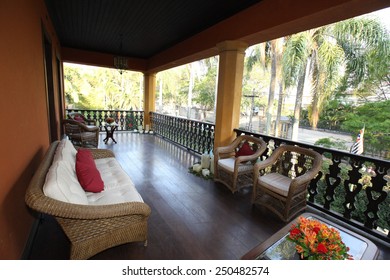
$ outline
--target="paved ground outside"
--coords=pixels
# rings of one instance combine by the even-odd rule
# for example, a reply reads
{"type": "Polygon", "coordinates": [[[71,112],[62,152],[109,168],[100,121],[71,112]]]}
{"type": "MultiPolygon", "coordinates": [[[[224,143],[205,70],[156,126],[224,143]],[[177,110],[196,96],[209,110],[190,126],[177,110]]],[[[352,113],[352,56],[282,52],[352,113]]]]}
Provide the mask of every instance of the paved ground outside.
{"type": "Polygon", "coordinates": [[[298,140],[299,142],[303,142],[311,144],[313,144],[318,140],[322,138],[329,138],[333,140],[340,140],[345,141],[347,146],[349,146],[353,143],[351,135],[333,132],[324,131],[320,130],[313,130],[309,129],[299,128],[298,140]]]}
{"type": "MultiPolygon", "coordinates": [[[[299,128],[298,137],[298,142],[309,144],[314,144],[318,140],[324,138],[328,138],[333,141],[338,142],[343,142],[347,148],[343,150],[349,152],[349,149],[354,142],[354,136],[347,134],[339,132],[331,131],[326,131],[321,129],[317,130],[308,129],[304,128],[299,128]]],[[[264,124],[259,125],[259,121],[257,117],[254,117],[252,124],[253,131],[258,132],[264,130],[264,124]]],[[[240,123],[240,127],[244,128],[248,128],[248,123],[247,118],[241,116],[240,123]]],[[[333,147],[336,149],[341,149],[339,148],[333,147]]]]}

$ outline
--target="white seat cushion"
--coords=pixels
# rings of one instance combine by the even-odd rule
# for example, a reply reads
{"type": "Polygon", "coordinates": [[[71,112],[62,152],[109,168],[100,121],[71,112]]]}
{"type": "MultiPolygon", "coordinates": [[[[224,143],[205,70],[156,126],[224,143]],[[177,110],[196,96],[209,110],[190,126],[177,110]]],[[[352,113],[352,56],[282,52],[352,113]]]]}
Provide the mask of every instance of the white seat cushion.
{"type": "Polygon", "coordinates": [[[286,176],[284,176],[278,173],[271,173],[261,176],[259,176],[258,181],[259,184],[268,189],[283,196],[287,197],[292,179],[286,176]]]}
{"type": "Polygon", "coordinates": [[[140,194],[139,194],[130,178],[115,158],[110,157],[95,160],[96,166],[99,171],[101,176],[104,183],[104,190],[99,193],[86,193],[87,198],[90,205],[103,205],[120,203],[136,201],[137,202],[144,202],[140,194]]]}
{"type": "Polygon", "coordinates": [[[77,151],[74,147],[72,143],[67,139],[63,139],[58,145],[53,159],[53,163],[57,162],[58,161],[64,161],[68,162],[72,167],[74,171],[75,169],[75,164],[77,151]]]}
{"type": "Polygon", "coordinates": [[[75,172],[73,167],[66,161],[57,161],[52,164],[47,174],[45,183],[43,187],[43,191],[45,195],[54,199],[70,203],[88,205],[88,200],[85,192],[79,183],[75,172]]]}
{"type": "MultiPolygon", "coordinates": [[[[234,172],[234,167],[236,158],[232,157],[231,158],[227,158],[218,160],[218,165],[225,169],[231,171],[229,172],[234,172]]],[[[252,168],[253,170],[253,166],[251,162],[246,162],[248,163],[240,163],[238,168],[238,172],[242,172],[251,170],[252,168]]]]}

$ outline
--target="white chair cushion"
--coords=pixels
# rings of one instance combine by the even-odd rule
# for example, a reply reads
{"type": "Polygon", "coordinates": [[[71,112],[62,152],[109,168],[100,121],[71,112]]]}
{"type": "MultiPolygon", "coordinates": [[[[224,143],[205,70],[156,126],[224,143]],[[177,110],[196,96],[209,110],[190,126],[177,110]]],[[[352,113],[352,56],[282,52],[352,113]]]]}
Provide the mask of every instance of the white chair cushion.
{"type": "Polygon", "coordinates": [[[69,163],[72,167],[74,171],[75,169],[75,164],[77,151],[74,147],[70,140],[66,139],[63,139],[58,145],[53,159],[53,163],[57,162],[58,161],[65,161],[69,163]]]}
{"type": "Polygon", "coordinates": [[[73,167],[66,161],[57,161],[52,164],[47,174],[45,183],[43,187],[43,191],[45,195],[54,199],[70,203],[88,205],[88,200],[85,192],[82,188],[77,179],[77,177],[73,167]]]}
{"type": "Polygon", "coordinates": [[[258,184],[270,190],[283,196],[287,197],[289,189],[292,179],[286,176],[284,176],[278,173],[271,173],[260,176],[259,176],[258,180],[258,184]]]}
{"type": "MultiPolygon", "coordinates": [[[[230,157],[232,158],[227,158],[218,160],[218,166],[219,166],[231,172],[234,172],[235,159],[237,159],[234,157],[230,157]]],[[[240,163],[238,168],[238,172],[242,172],[251,170],[252,168],[253,170],[253,166],[251,162],[246,162],[248,163],[240,163]]]]}
{"type": "Polygon", "coordinates": [[[96,166],[99,171],[105,186],[103,191],[99,193],[86,193],[87,198],[90,205],[103,205],[120,203],[136,201],[137,202],[144,202],[140,194],[139,194],[130,178],[115,158],[111,157],[95,160],[96,166]]]}

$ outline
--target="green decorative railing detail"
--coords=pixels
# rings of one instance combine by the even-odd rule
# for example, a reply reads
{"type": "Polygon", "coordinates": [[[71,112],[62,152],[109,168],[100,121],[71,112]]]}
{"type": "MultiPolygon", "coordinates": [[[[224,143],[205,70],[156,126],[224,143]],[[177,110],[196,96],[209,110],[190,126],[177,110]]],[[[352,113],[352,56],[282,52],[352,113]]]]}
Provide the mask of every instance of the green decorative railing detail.
{"type": "Polygon", "coordinates": [[[87,119],[95,120],[97,125],[100,129],[100,131],[103,131],[104,124],[107,117],[111,117],[115,119],[115,121],[118,125],[118,131],[129,131],[138,130],[138,126],[144,126],[144,111],[122,110],[96,110],[74,109],[66,109],[67,118],[69,118],[69,113],[74,112],[78,112],[84,115],[87,119]]]}

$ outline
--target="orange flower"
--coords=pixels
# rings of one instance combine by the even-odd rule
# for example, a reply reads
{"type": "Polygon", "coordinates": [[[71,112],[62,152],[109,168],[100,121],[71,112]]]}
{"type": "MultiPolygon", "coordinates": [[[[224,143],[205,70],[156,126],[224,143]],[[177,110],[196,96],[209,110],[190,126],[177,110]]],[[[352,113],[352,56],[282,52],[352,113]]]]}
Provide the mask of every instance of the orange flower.
{"type": "Polygon", "coordinates": [[[339,232],[334,228],[329,227],[325,224],[313,219],[309,219],[302,217],[299,217],[299,222],[291,227],[290,233],[287,237],[287,239],[295,243],[297,252],[300,254],[301,258],[314,259],[335,259],[333,260],[342,259],[353,259],[351,255],[348,254],[349,249],[342,241],[339,232]]]}

